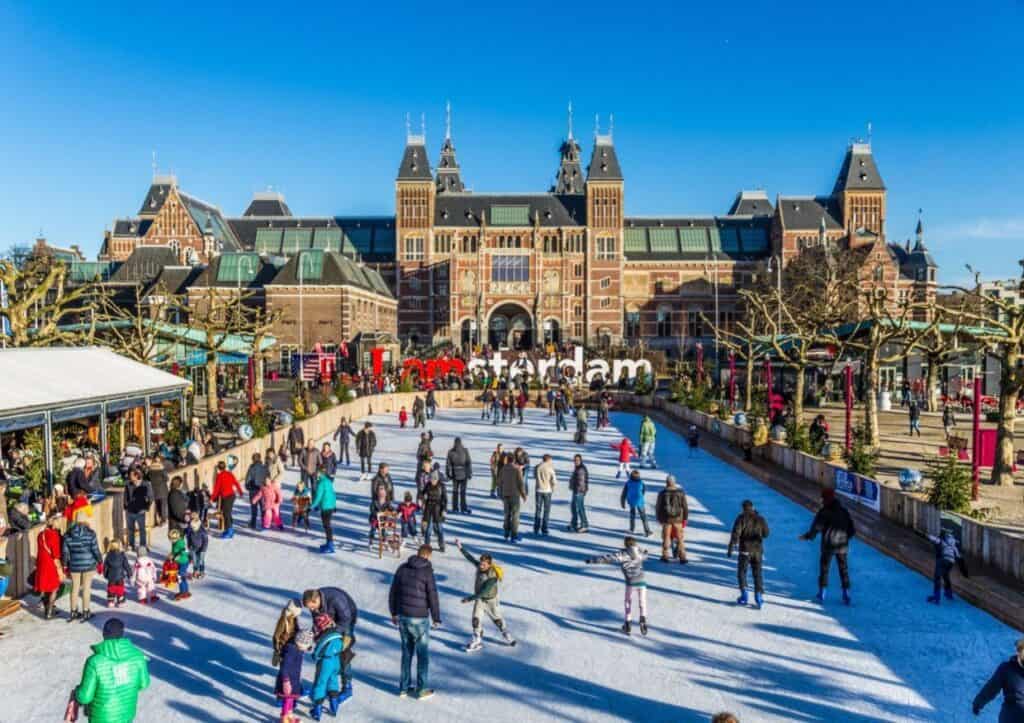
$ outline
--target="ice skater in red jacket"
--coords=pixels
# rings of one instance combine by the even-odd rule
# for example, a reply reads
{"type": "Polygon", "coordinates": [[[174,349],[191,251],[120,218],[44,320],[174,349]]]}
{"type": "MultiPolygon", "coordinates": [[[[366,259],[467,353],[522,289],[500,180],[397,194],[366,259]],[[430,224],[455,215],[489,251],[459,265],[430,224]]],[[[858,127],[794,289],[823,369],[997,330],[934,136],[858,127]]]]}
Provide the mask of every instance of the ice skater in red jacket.
{"type": "Polygon", "coordinates": [[[619,464],[616,479],[620,478],[623,473],[628,477],[631,471],[630,463],[630,459],[638,456],[637,450],[632,444],[628,437],[623,437],[620,443],[609,445],[614,449],[618,450],[619,460],[619,464]]]}
{"type": "Polygon", "coordinates": [[[402,406],[399,412],[398,416],[398,420],[401,428],[405,429],[408,419],[408,414],[404,406],[402,406]]]}

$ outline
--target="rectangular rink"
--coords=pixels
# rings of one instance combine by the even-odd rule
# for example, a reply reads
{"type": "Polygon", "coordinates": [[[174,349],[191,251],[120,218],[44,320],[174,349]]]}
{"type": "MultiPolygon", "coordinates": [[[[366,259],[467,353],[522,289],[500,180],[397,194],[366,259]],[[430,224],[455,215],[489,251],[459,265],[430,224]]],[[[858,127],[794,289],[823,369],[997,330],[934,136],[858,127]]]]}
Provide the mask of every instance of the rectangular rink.
{"type": "MultiPolygon", "coordinates": [[[[528,410],[525,424],[492,426],[475,410],[441,410],[431,424],[435,457],[442,461],[457,434],[472,453],[471,516],[449,515],[445,528],[447,552],[433,554],[444,627],[431,634],[430,684],[438,694],[425,702],[397,699],[400,647],[387,610],[388,587],[398,560],[367,549],[369,481],[360,479],[358,464],[340,467],[335,483],[340,505],[334,518],[337,553],[326,557],[315,552],[324,539],[315,513],[311,532],[248,530],[249,505],[240,501],[235,508],[237,537],[224,542],[211,535],[206,578],[192,585],[193,598],[177,604],[165,597],[152,609],[130,601],[115,612],[105,608],[105,588],[94,580],[91,622],[67,624],[67,597],[58,603],[63,619],[42,621],[36,607],[13,618],[0,642],[0,680],[6,681],[2,721],[50,721],[62,718],[65,701],[105,620],[115,614],[126,623],[126,633],[150,658],[151,687],[140,696],[139,721],[238,721],[277,720],[270,638],[281,606],[310,586],[340,586],[359,604],[353,696],[336,721],[706,721],[718,710],[732,710],[743,721],[971,721],[970,701],[996,665],[1011,653],[1016,632],[960,600],[937,607],[925,604],[931,582],[855,540],[850,554],[853,607],[842,606],[835,571],[825,606],[815,601],[818,544],[796,540],[812,520],[809,512],[702,450],[691,458],[681,437],[658,425],[658,470],[645,470],[648,518],[655,535],[639,542],[650,552],[647,566],[649,636],[641,637],[635,623],[631,638],[621,633],[623,582],[617,567],[584,565],[584,559],[617,550],[628,527],[628,514],[619,507],[622,480],[616,480],[618,429],[590,430],[586,447],[572,444],[574,420],[560,433],[545,410],[528,410]],[[502,542],[500,500],[490,498],[489,456],[496,443],[526,447],[535,466],[546,451],[553,455],[558,475],[548,538],[533,537],[533,481],[522,513],[520,546],[502,542]],[[752,499],[772,530],[766,542],[766,605],[762,611],[736,606],[735,558],[725,557],[730,526],[744,498],[752,499]],[[490,552],[504,571],[501,598],[505,619],[519,645],[507,648],[488,619],[484,621],[484,650],[467,654],[471,606],[459,602],[473,590],[474,571],[453,546],[458,536],[472,553],[490,552]],[[673,472],[689,494],[688,565],[661,563],[654,504],[667,472],[673,472]],[[576,452],[582,452],[590,471],[589,534],[569,534],[569,472],[576,452]]],[[[398,500],[412,485],[419,430],[399,430],[396,415],[376,415],[378,446],[373,460],[390,463],[398,500]]],[[[612,421],[638,445],[639,416],[615,413],[612,421]]],[[[165,528],[159,528],[149,544],[159,565],[169,548],[165,528]]],[[[298,472],[288,469],[284,521],[291,522],[291,494],[298,472]]],[[[310,687],[315,667],[307,658],[303,678],[310,687]]],[[[997,720],[998,700],[979,719],[997,720]]],[[[308,698],[298,708],[306,720],[308,698]]]]}

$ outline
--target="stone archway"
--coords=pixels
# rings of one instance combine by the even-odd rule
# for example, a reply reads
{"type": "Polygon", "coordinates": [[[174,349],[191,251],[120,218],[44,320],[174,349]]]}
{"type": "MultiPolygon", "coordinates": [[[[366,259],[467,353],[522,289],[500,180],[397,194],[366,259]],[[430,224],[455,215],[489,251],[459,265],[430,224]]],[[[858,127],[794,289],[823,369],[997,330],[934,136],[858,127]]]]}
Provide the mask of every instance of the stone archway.
{"type": "Polygon", "coordinates": [[[531,317],[527,309],[518,303],[509,302],[498,305],[492,309],[488,316],[487,325],[488,343],[493,348],[508,348],[520,350],[528,350],[533,348],[533,326],[531,317]]]}

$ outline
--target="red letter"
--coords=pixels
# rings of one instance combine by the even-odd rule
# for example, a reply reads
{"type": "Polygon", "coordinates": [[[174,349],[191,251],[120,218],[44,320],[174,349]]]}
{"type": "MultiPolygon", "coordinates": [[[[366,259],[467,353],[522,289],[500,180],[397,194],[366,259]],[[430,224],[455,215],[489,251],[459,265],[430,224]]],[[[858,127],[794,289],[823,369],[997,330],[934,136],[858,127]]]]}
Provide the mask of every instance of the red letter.
{"type": "Polygon", "coordinates": [[[379,377],[383,372],[383,360],[384,348],[380,347],[375,347],[370,350],[371,359],[372,361],[373,375],[379,377]]]}

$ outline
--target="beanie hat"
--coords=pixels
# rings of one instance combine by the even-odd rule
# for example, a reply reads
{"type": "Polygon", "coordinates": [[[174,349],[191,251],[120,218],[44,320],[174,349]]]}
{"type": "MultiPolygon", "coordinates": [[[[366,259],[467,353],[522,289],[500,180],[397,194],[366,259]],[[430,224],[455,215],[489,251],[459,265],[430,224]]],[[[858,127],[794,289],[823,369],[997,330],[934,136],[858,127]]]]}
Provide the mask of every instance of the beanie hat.
{"type": "Polygon", "coordinates": [[[144,545],[140,545],[137,549],[137,558],[140,558],[148,556],[148,548],[144,545]]]}
{"type": "Polygon", "coordinates": [[[318,636],[324,632],[336,626],[333,619],[330,615],[323,613],[314,616],[314,631],[318,636]]]}
{"type": "Polygon", "coordinates": [[[102,630],[103,637],[105,640],[122,638],[124,633],[124,624],[119,618],[110,618],[104,623],[102,630]]]}
{"type": "Polygon", "coordinates": [[[748,499],[743,501],[741,505],[743,509],[753,509],[754,506],[752,501],[748,499]]]}
{"type": "Polygon", "coordinates": [[[312,630],[300,630],[295,637],[295,644],[298,649],[304,651],[310,651],[314,646],[314,636],[312,630]]]}
{"type": "Polygon", "coordinates": [[[821,491],[821,498],[824,503],[831,503],[835,498],[835,492],[833,488],[823,488],[821,491]]]}

